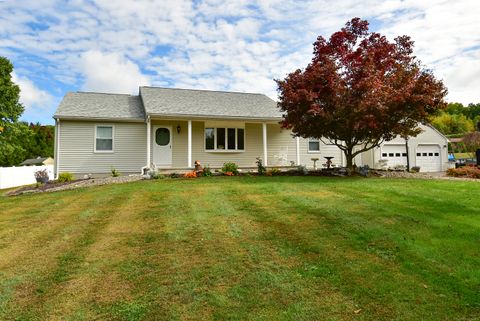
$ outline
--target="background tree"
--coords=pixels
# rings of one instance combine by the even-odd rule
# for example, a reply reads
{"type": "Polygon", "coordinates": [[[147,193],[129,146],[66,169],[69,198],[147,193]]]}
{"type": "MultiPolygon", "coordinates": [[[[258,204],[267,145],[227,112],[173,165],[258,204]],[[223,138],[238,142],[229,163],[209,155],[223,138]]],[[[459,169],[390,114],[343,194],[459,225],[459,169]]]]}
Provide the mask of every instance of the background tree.
{"type": "Polygon", "coordinates": [[[464,136],[462,140],[465,145],[467,151],[471,152],[475,152],[478,149],[480,149],[480,132],[476,131],[478,132],[473,132],[468,134],[464,136]]]}
{"type": "Polygon", "coordinates": [[[26,158],[47,157],[54,157],[54,126],[50,125],[42,125],[39,123],[34,124],[30,122],[29,127],[32,132],[32,135],[29,140],[25,141],[23,147],[26,151],[26,158]]]}
{"type": "Polygon", "coordinates": [[[352,168],[354,157],[358,154],[378,146],[384,141],[392,139],[398,135],[410,136],[419,134],[418,122],[426,121],[428,117],[445,107],[444,98],[447,92],[442,82],[436,79],[430,71],[423,68],[413,54],[413,41],[407,36],[396,37],[394,42],[389,42],[386,37],[368,30],[368,22],[355,17],[339,31],[334,33],[328,41],[320,35],[314,45],[314,56],[310,64],[303,70],[298,69],[283,80],[277,80],[279,95],[279,107],[284,113],[283,127],[291,129],[296,136],[325,139],[336,145],[344,152],[347,162],[347,167],[352,168]]]}
{"type": "Polygon", "coordinates": [[[22,146],[23,142],[31,138],[31,133],[28,127],[25,123],[19,122],[19,118],[25,109],[19,101],[20,88],[11,81],[11,74],[13,70],[13,66],[9,60],[0,56],[0,166],[8,166],[15,165],[23,161],[26,155],[26,151],[22,146]]]}
{"type": "Polygon", "coordinates": [[[431,124],[435,127],[441,132],[446,135],[457,134],[463,134],[468,133],[473,131],[475,127],[473,121],[461,113],[453,114],[443,112],[438,115],[431,118],[431,124]]]}

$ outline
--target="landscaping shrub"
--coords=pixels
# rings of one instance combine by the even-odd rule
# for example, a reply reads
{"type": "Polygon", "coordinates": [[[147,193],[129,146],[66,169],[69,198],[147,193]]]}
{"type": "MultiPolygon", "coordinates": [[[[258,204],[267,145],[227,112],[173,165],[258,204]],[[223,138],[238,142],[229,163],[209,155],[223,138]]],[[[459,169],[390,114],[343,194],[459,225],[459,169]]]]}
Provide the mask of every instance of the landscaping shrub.
{"type": "Polygon", "coordinates": [[[157,171],[152,171],[149,173],[151,178],[154,179],[164,179],[165,177],[165,176],[161,174],[157,171]]]}
{"type": "Polygon", "coordinates": [[[214,175],[213,174],[209,165],[208,165],[203,168],[202,176],[206,177],[210,177],[214,175]]]}
{"type": "Polygon", "coordinates": [[[259,157],[257,157],[256,160],[258,175],[265,175],[266,171],[266,167],[263,164],[263,162],[261,158],[259,157]]]}
{"type": "Polygon", "coordinates": [[[414,166],[412,167],[411,167],[410,171],[413,172],[418,173],[416,172],[420,172],[420,167],[418,166],[414,166]]]}
{"type": "Polygon", "coordinates": [[[302,165],[300,165],[299,164],[298,169],[299,174],[304,175],[308,175],[309,172],[306,166],[302,165]]]}
{"type": "Polygon", "coordinates": [[[117,170],[118,169],[113,168],[111,170],[111,176],[114,177],[119,177],[121,173],[117,170]]]}
{"type": "Polygon", "coordinates": [[[465,167],[457,168],[451,168],[447,170],[447,176],[458,177],[462,177],[475,178],[480,179],[480,168],[479,168],[475,166],[463,166],[465,167]]]}
{"type": "Polygon", "coordinates": [[[229,163],[224,163],[222,168],[222,172],[225,174],[228,172],[232,173],[234,175],[227,175],[229,176],[238,175],[238,165],[232,162],[227,162],[229,163]]]}
{"type": "Polygon", "coordinates": [[[267,171],[266,175],[269,176],[276,176],[281,174],[281,170],[277,168],[272,168],[271,170],[267,171]]]}
{"type": "Polygon", "coordinates": [[[62,182],[61,183],[65,182],[69,182],[73,180],[73,175],[71,173],[67,172],[62,172],[64,173],[60,173],[58,177],[58,182],[62,182]]]}
{"type": "Polygon", "coordinates": [[[186,173],[182,176],[185,178],[196,178],[197,176],[196,172],[194,171],[186,173]]]}

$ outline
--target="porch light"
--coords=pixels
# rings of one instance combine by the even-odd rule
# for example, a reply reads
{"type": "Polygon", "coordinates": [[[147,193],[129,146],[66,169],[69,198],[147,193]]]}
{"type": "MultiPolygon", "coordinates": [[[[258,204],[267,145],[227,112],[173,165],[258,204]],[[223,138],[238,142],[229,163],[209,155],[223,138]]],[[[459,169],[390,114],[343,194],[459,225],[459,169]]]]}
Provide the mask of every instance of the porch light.
{"type": "Polygon", "coordinates": [[[176,130],[177,128],[177,134],[180,134],[181,130],[180,124],[179,126],[178,124],[176,130]]]}

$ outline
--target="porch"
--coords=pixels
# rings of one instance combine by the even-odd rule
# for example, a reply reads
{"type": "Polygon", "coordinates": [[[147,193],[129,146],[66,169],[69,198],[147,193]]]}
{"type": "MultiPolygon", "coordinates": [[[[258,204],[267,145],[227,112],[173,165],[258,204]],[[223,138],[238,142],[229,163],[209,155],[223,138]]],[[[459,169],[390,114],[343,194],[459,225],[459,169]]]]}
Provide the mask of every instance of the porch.
{"type": "Polygon", "coordinates": [[[242,169],[256,169],[256,157],[261,157],[265,166],[284,166],[299,165],[301,152],[300,147],[300,139],[292,137],[290,131],[282,129],[276,120],[262,121],[258,120],[216,119],[189,119],[181,118],[171,119],[163,117],[147,117],[147,144],[146,167],[151,168],[155,167],[164,171],[187,171],[192,169],[196,160],[200,161],[203,166],[208,165],[212,168],[220,168],[226,162],[234,162],[242,169]]]}

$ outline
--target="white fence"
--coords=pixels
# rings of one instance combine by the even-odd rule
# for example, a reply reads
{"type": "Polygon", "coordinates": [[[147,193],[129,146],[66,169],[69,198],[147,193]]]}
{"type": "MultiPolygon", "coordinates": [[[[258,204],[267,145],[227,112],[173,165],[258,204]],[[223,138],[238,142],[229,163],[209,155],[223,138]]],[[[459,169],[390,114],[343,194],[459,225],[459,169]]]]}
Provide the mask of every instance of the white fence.
{"type": "Polygon", "coordinates": [[[54,179],[53,165],[47,165],[45,166],[33,166],[11,167],[0,167],[0,189],[14,187],[37,183],[34,175],[35,172],[40,170],[47,169],[50,181],[54,179]]]}

